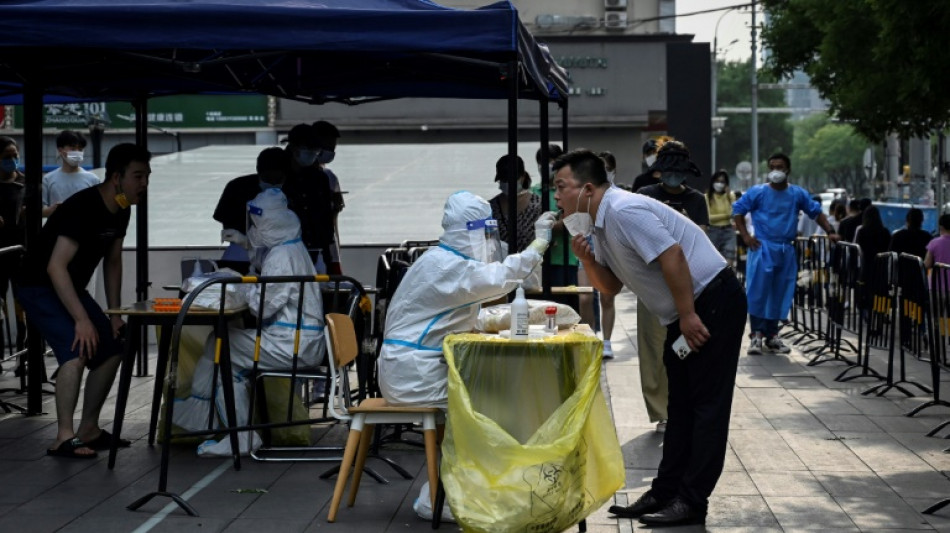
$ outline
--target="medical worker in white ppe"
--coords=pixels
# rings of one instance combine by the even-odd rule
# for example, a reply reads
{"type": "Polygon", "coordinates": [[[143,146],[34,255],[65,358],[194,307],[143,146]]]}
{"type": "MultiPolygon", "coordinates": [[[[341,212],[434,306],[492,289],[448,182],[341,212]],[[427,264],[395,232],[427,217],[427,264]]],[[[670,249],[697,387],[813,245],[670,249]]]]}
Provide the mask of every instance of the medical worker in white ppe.
{"type": "MultiPolygon", "coordinates": [[[[254,265],[262,276],[317,275],[301,237],[299,218],[287,208],[287,199],[279,189],[271,188],[263,191],[248,204],[250,226],[247,235],[251,258],[261,258],[261,265],[254,265]]],[[[261,285],[255,284],[237,285],[252,314],[263,319],[259,368],[263,370],[289,368],[292,363],[298,304],[300,297],[299,283],[272,283],[267,285],[264,306],[260,306],[261,285]]],[[[177,400],[174,411],[174,424],[189,430],[205,429],[207,425],[213,372],[214,336],[206,342],[204,354],[197,364],[192,383],[191,396],[184,400],[177,400]]],[[[325,346],[322,297],[316,282],[304,285],[302,318],[298,354],[300,365],[315,366],[324,359],[325,346]]],[[[253,366],[256,329],[245,329],[229,325],[230,353],[232,364],[237,424],[244,425],[248,422],[249,398],[246,375],[253,366]]],[[[219,442],[210,440],[198,446],[198,455],[230,456],[230,439],[223,439],[219,442]]],[[[239,434],[241,453],[246,454],[260,447],[261,439],[254,431],[239,434]]],[[[215,397],[218,420],[226,420],[223,395],[219,377],[215,397]]]]}
{"type": "Polygon", "coordinates": [[[500,245],[489,202],[476,195],[465,191],[452,194],[446,201],[442,223],[443,232],[438,246],[429,250],[411,265],[394,294],[387,317],[383,343],[378,362],[379,383],[383,398],[393,404],[447,408],[447,366],[442,351],[442,341],[448,334],[471,331],[475,327],[480,303],[497,299],[515,289],[517,280],[524,280],[539,263],[548,245],[555,216],[553,212],[544,213],[535,221],[536,238],[522,253],[509,255],[501,261],[500,245]]]}

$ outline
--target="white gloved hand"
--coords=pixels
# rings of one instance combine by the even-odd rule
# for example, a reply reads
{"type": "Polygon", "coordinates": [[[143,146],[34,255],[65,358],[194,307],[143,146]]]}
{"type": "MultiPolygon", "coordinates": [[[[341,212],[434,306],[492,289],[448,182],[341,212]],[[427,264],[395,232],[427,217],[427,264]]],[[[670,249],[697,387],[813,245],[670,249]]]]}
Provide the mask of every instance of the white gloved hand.
{"type": "Polygon", "coordinates": [[[549,245],[550,241],[541,238],[536,238],[527,248],[536,252],[540,255],[543,255],[547,249],[549,245]]]}
{"type": "Polygon", "coordinates": [[[222,242],[231,242],[243,246],[246,242],[246,236],[242,233],[234,229],[225,229],[221,231],[221,238],[222,242]]]}
{"type": "Polygon", "coordinates": [[[534,225],[536,238],[550,242],[552,238],[552,230],[557,218],[555,211],[548,211],[541,214],[535,222],[534,225]]]}

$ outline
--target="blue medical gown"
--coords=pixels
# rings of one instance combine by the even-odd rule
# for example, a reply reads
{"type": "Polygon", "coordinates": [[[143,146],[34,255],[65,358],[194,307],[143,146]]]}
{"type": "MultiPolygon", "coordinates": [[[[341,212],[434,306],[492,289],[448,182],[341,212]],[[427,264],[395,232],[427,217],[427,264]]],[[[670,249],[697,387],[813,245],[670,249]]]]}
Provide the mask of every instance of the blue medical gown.
{"type": "Polygon", "coordinates": [[[792,303],[797,273],[797,264],[794,243],[797,233],[798,216],[801,211],[814,220],[821,212],[821,205],[812,199],[806,189],[790,184],[786,190],[776,190],[764,183],[749,189],[733,206],[733,216],[751,213],[755,236],[762,244],[759,249],[748,251],[746,271],[748,306],[750,315],[770,320],[778,320],[787,317],[792,303]]]}

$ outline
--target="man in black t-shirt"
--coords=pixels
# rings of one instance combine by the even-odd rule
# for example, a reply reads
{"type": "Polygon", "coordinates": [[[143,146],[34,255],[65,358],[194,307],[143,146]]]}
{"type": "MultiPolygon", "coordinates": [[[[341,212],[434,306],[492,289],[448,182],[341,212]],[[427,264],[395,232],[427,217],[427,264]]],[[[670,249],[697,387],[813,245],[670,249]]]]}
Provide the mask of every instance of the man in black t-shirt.
{"type": "MultiPolygon", "coordinates": [[[[95,458],[96,451],[110,448],[114,437],[98,425],[99,414],[115,377],[123,347],[118,338],[125,322],[118,316],[107,317],[94,299],[85,289],[99,262],[103,262],[107,304],[111,308],[119,308],[122,270],[122,246],[130,218],[129,207],[144,198],[150,174],[150,153],[143,147],[125,143],[110,149],[106,163],[106,178],[100,185],[83,190],[70,197],[52,214],[28,252],[23,270],[17,281],[16,291],[30,321],[35,325],[54,352],[60,365],[56,382],[57,435],[54,446],[46,450],[48,455],[75,458],[95,458]],[[88,366],[89,374],[86,380],[81,421],[75,432],[73,418],[84,370],[88,366]]],[[[118,446],[129,446],[129,441],[119,441],[118,446]]]]}

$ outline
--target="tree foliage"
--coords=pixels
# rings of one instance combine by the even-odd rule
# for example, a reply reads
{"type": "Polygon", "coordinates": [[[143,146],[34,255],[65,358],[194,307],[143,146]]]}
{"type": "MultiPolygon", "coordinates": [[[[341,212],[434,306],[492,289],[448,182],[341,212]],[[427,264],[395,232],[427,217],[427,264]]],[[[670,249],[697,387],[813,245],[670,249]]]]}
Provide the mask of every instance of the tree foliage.
{"type": "MultiPolygon", "coordinates": [[[[751,161],[751,115],[747,113],[721,114],[727,118],[721,134],[717,137],[716,154],[717,167],[726,169],[732,174],[737,164],[742,161],[751,161]]],[[[719,107],[747,107],[751,105],[751,61],[743,62],[718,62],[717,103],[719,107]]],[[[760,166],[768,156],[777,151],[790,152],[792,148],[792,128],[785,114],[764,114],[758,114],[759,150],[760,166]]],[[[785,107],[784,91],[767,90],[759,92],[758,105],[762,107],[785,107]]],[[[759,78],[762,83],[773,81],[768,75],[764,75],[764,79],[759,78]]]]}
{"type": "Polygon", "coordinates": [[[795,149],[792,154],[793,180],[812,191],[820,191],[830,187],[839,187],[847,189],[852,196],[863,197],[871,194],[863,167],[863,154],[868,145],[865,139],[856,133],[853,125],[831,122],[826,115],[813,115],[795,123],[795,149]]]}
{"type": "Polygon", "coordinates": [[[770,20],[761,33],[770,53],[765,66],[776,77],[788,77],[799,68],[810,76],[812,85],[830,102],[832,112],[841,120],[851,122],[859,134],[873,141],[882,141],[890,131],[905,137],[925,135],[950,124],[950,43],[950,2],[943,0],[762,0],[770,20]]]}

